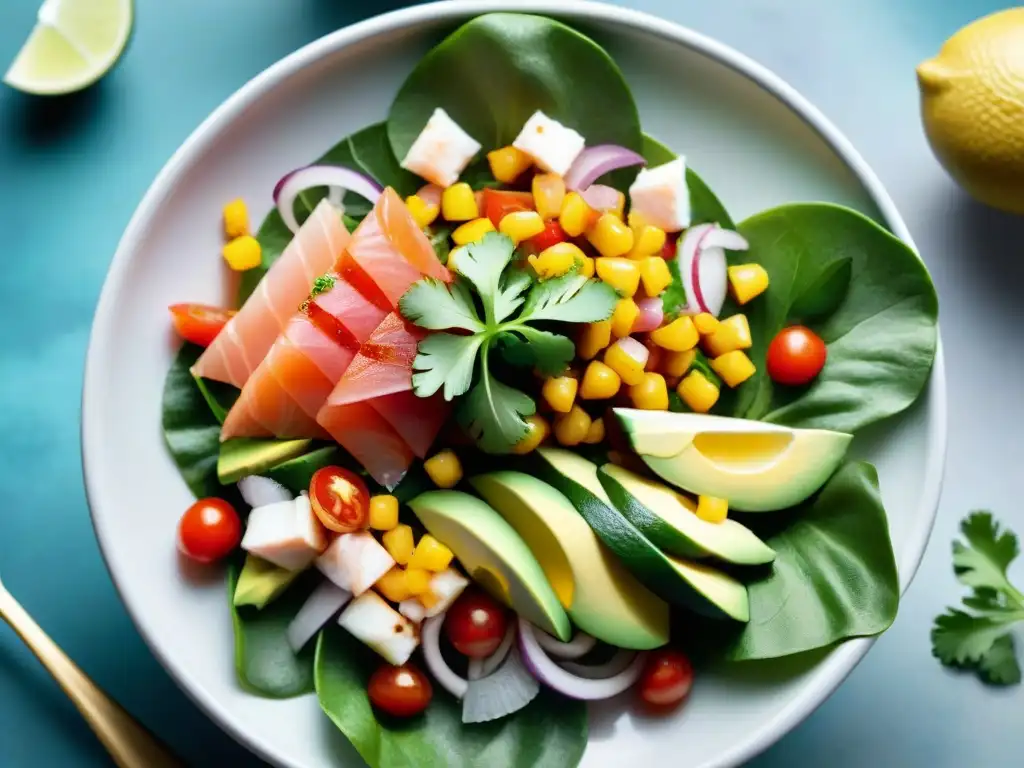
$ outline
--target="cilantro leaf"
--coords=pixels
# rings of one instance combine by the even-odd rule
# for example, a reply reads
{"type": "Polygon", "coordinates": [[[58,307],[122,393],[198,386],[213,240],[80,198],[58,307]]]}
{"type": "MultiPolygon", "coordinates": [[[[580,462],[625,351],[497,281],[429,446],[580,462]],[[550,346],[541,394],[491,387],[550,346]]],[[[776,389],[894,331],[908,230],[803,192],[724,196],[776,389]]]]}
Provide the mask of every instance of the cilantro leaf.
{"type": "Polygon", "coordinates": [[[995,685],[1013,685],[1021,683],[1021,670],[1016,658],[1013,637],[1008,633],[997,638],[993,643],[988,653],[983,656],[979,663],[978,670],[985,682],[995,685]]]}
{"type": "Polygon", "coordinates": [[[959,580],[967,586],[978,588],[989,588],[1000,592],[1012,588],[1007,577],[1007,569],[1019,552],[1017,538],[1012,532],[1002,531],[989,512],[978,511],[973,513],[961,523],[961,530],[967,541],[967,546],[958,541],[953,542],[953,556],[954,570],[959,580]]]}
{"type": "Polygon", "coordinates": [[[496,298],[499,293],[502,273],[513,257],[514,247],[512,240],[505,235],[490,231],[480,240],[466,246],[460,251],[454,268],[474,286],[482,302],[485,316],[484,320],[489,326],[504,321],[508,316],[499,317],[496,313],[496,298]]]}
{"type": "Polygon", "coordinates": [[[556,375],[565,371],[575,354],[575,347],[572,341],[564,336],[523,325],[515,328],[515,333],[509,332],[502,335],[502,355],[508,363],[521,367],[535,367],[542,375],[556,375]]]}
{"type": "Polygon", "coordinates": [[[675,319],[683,308],[689,303],[677,259],[669,259],[668,265],[672,280],[662,295],[663,311],[666,319],[675,319]]]}
{"type": "Polygon", "coordinates": [[[946,613],[937,618],[931,634],[933,654],[946,665],[966,669],[977,669],[986,681],[998,684],[1020,682],[1021,672],[1013,652],[1013,646],[1009,628],[1012,621],[999,621],[990,617],[974,616],[958,609],[948,609],[946,613]]]}
{"type": "Polygon", "coordinates": [[[520,322],[546,320],[581,323],[602,321],[610,317],[619,298],[614,289],[607,284],[572,272],[562,276],[535,283],[528,294],[519,319],[520,322]]]}
{"type": "Polygon", "coordinates": [[[414,283],[399,300],[399,308],[402,315],[411,322],[421,327],[431,330],[440,330],[458,328],[476,333],[484,330],[484,326],[480,321],[470,293],[464,282],[457,278],[450,286],[434,278],[425,278],[414,283]]]}
{"type": "Polygon", "coordinates": [[[448,401],[468,391],[471,385],[474,367],[478,352],[486,337],[481,335],[463,336],[446,333],[436,333],[428,336],[419,343],[417,355],[413,362],[414,373],[412,377],[414,392],[418,397],[430,397],[443,387],[443,397],[448,401]]]}
{"type": "Polygon", "coordinates": [[[474,439],[481,450],[490,453],[505,453],[528,432],[528,426],[523,417],[535,414],[536,406],[532,398],[520,391],[502,383],[492,376],[488,370],[486,352],[481,357],[481,379],[469,393],[459,410],[458,417],[461,424],[474,439]]]}
{"type": "Polygon", "coordinates": [[[495,316],[502,321],[511,316],[523,303],[525,298],[522,294],[533,281],[528,272],[521,269],[516,269],[506,276],[502,282],[500,289],[495,298],[494,306],[495,316]]]}

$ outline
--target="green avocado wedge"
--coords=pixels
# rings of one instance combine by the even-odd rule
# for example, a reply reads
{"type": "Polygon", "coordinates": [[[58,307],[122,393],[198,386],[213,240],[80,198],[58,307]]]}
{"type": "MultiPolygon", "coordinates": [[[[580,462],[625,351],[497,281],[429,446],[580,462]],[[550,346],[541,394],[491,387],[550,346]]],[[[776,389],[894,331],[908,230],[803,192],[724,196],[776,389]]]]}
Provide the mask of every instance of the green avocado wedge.
{"type": "Polygon", "coordinates": [[[233,605],[237,607],[248,605],[261,609],[277,598],[292,584],[302,571],[289,571],[251,554],[247,554],[242,568],[238,576],[232,597],[233,605]]]}
{"type": "Polygon", "coordinates": [[[775,552],[745,526],[731,519],[717,523],[704,521],[695,514],[696,506],[692,500],[665,485],[613,464],[606,464],[599,469],[598,477],[609,498],[622,515],[655,545],[670,554],[693,559],[712,558],[739,565],[759,565],[769,563],[775,558],[775,552]]]}
{"type": "Polygon", "coordinates": [[[745,622],[749,620],[749,604],[746,587],[731,576],[706,565],[685,560],[665,554],[630,523],[613,505],[600,482],[597,465],[569,450],[542,447],[526,458],[529,473],[549,484],[565,495],[602,541],[643,584],[670,603],[682,606],[707,617],[745,622]]]}
{"type": "Polygon", "coordinates": [[[235,438],[222,442],[217,460],[217,474],[221,484],[233,483],[246,476],[263,474],[272,468],[302,455],[308,450],[313,441],[309,439],[280,440],[276,439],[235,438]]]}

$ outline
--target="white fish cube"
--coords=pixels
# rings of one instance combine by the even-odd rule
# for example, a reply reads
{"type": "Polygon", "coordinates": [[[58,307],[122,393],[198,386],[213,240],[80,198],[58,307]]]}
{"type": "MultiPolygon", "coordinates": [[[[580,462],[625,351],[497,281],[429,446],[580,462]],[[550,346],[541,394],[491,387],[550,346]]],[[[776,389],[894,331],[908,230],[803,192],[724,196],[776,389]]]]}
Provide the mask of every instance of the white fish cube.
{"type": "Polygon", "coordinates": [[[686,173],[685,158],[680,156],[670,162],[652,168],[642,169],[629,189],[631,213],[636,213],[647,223],[669,232],[677,232],[689,226],[691,221],[690,196],[685,177],[686,173]]]}
{"type": "Polygon", "coordinates": [[[538,110],[529,119],[513,143],[514,147],[529,155],[541,169],[564,176],[584,148],[586,139],[576,131],[554,120],[538,110]]]}
{"type": "Polygon", "coordinates": [[[469,580],[455,569],[450,568],[436,574],[430,580],[430,592],[438,599],[430,608],[426,609],[425,616],[431,617],[441,614],[449,608],[469,584],[469,580]]]}
{"type": "Polygon", "coordinates": [[[289,571],[297,571],[306,568],[327,546],[326,532],[311,508],[308,497],[301,496],[289,501],[282,501],[255,508],[250,513],[241,545],[244,550],[289,571]]]}
{"type": "Polygon", "coordinates": [[[401,163],[402,167],[441,187],[447,187],[456,183],[460,175],[481,148],[480,144],[467,133],[441,108],[437,107],[401,163]]]}
{"type": "Polygon", "coordinates": [[[393,609],[389,604],[374,591],[364,593],[349,604],[339,617],[338,624],[394,665],[405,664],[419,644],[419,634],[415,626],[406,618],[393,609]]]}
{"type": "Polygon", "coordinates": [[[384,547],[367,531],[339,535],[316,561],[317,568],[329,579],[341,588],[348,590],[355,596],[361,595],[396,564],[394,560],[384,547]]]}
{"type": "Polygon", "coordinates": [[[419,599],[414,597],[401,601],[398,606],[399,613],[407,618],[415,624],[420,624],[426,617],[426,610],[424,605],[419,599]]]}

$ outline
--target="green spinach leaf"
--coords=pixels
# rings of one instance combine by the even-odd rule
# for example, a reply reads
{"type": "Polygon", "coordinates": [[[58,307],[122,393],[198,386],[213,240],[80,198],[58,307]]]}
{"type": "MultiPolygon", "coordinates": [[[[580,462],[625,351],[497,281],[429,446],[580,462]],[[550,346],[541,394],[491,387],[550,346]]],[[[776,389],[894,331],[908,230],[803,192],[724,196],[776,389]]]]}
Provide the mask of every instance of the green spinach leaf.
{"type": "Polygon", "coordinates": [[[461,705],[435,684],[432,703],[422,716],[406,720],[378,718],[371,706],[366,691],[370,675],[381,663],[373,652],[340,628],[330,627],[320,634],[317,646],[315,672],[316,691],[322,708],[371,768],[467,768],[479,766],[500,766],[504,768],[571,768],[579,763],[587,742],[587,717],[584,703],[566,699],[545,688],[533,702],[517,713],[491,723],[468,725],[461,723],[461,705]]]}
{"type": "Polygon", "coordinates": [[[403,159],[433,112],[439,106],[482,145],[484,151],[511,144],[529,117],[538,110],[585,135],[588,145],[612,143],[640,151],[641,131],[636,104],[618,66],[598,44],[562,23],[539,16],[511,13],[490,13],[468,21],[426,54],[402,85],[390,109],[386,126],[394,156],[403,159]]]}

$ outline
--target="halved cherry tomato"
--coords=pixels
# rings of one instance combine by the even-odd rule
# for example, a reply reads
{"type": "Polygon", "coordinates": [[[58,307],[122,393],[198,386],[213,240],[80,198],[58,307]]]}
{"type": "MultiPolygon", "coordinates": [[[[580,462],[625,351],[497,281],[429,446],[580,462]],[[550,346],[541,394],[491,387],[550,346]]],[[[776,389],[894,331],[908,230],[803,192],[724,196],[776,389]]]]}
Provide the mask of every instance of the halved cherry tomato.
{"type": "Polygon", "coordinates": [[[660,254],[663,259],[670,260],[676,258],[679,237],[678,235],[669,235],[666,239],[660,254]]]}
{"type": "Polygon", "coordinates": [[[639,690],[642,700],[648,704],[658,707],[666,707],[675,706],[685,699],[691,689],[693,681],[693,669],[688,657],[679,651],[668,648],[663,648],[650,652],[639,682],[639,690]]]}
{"type": "Polygon", "coordinates": [[[181,552],[190,558],[202,563],[209,563],[220,559],[231,553],[240,542],[242,533],[242,525],[238,514],[230,503],[220,498],[211,497],[198,500],[186,510],[179,523],[178,530],[178,547],[181,552]]]}
{"type": "Polygon", "coordinates": [[[535,209],[532,193],[526,192],[508,191],[485,188],[482,195],[484,213],[497,229],[502,218],[509,213],[520,211],[530,211],[535,209]]]}
{"type": "Polygon", "coordinates": [[[569,240],[568,236],[565,232],[557,219],[553,219],[546,222],[545,228],[543,232],[529,239],[529,243],[539,252],[554,245],[569,240]]]}
{"type": "Polygon", "coordinates": [[[364,529],[368,526],[370,497],[368,489],[363,480],[352,471],[336,466],[326,466],[316,471],[310,480],[309,495],[312,509],[323,525],[330,530],[340,533],[347,533],[364,529]]]}
{"type": "Polygon", "coordinates": [[[172,320],[178,334],[185,340],[204,347],[208,347],[230,319],[237,312],[209,305],[181,303],[169,306],[172,316],[172,320]]]}
{"type": "Polygon", "coordinates": [[[767,371],[770,378],[781,385],[800,386],[808,384],[820,373],[825,364],[827,356],[826,345],[818,335],[805,326],[791,326],[780,331],[771,342],[767,351],[767,371]]]}
{"type": "Polygon", "coordinates": [[[504,607],[480,589],[472,588],[463,592],[447,612],[444,627],[447,637],[456,651],[470,658],[485,658],[493,654],[501,643],[508,627],[508,615],[504,607]]]}
{"type": "Polygon", "coordinates": [[[387,714],[397,717],[411,717],[424,711],[432,699],[432,687],[427,676],[412,663],[407,663],[401,666],[383,664],[373,673],[368,684],[368,697],[373,705],[387,714]]]}

